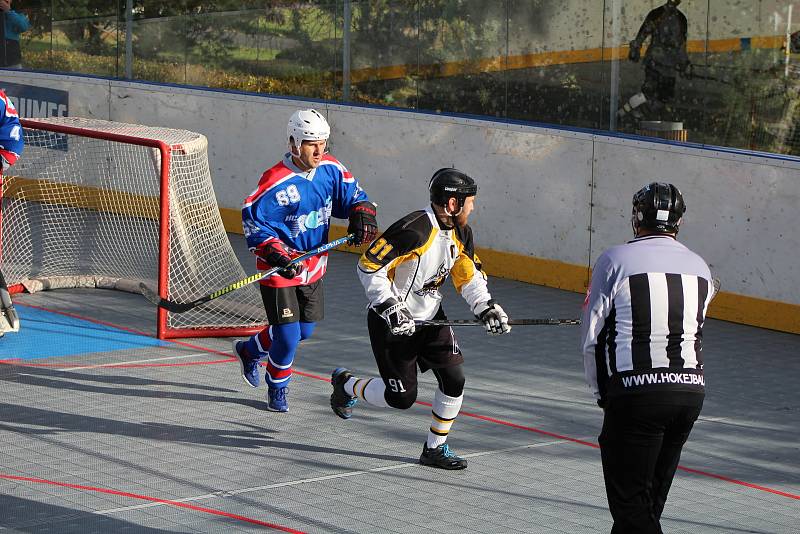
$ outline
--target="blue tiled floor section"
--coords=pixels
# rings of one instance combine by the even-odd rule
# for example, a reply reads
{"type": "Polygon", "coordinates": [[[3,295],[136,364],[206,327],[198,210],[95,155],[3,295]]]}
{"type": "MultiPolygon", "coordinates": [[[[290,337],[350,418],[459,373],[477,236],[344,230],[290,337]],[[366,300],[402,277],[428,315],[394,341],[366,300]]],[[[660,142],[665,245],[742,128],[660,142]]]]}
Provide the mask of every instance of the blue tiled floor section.
{"type": "Polygon", "coordinates": [[[136,349],[157,346],[166,346],[170,344],[160,340],[80,319],[24,306],[15,306],[20,316],[22,328],[16,333],[8,333],[0,339],[0,359],[8,359],[17,358],[25,360],[129,349],[136,349]]]}

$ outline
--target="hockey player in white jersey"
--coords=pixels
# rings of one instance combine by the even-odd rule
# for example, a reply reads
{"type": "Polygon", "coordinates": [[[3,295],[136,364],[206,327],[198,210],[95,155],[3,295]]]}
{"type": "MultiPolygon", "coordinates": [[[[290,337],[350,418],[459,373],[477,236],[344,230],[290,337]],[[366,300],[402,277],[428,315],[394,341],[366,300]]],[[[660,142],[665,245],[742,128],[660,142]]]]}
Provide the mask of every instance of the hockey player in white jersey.
{"type": "Polygon", "coordinates": [[[658,534],[662,532],[659,522],[684,444],[702,408],[704,396],[703,343],[702,331],[708,306],[714,291],[709,267],[702,258],[677,241],[677,235],[686,207],[680,191],[673,184],[651,183],[633,196],[632,222],[635,238],[628,243],[610,248],[600,255],[595,264],[582,318],[582,349],[587,382],[604,413],[603,427],[599,439],[604,476],[610,511],[614,521],[612,533],[658,534]]]}
{"type": "Polygon", "coordinates": [[[444,168],[434,174],[429,185],[431,205],[426,209],[413,212],[394,223],[370,245],[359,261],[358,274],[369,300],[368,327],[372,347],[381,379],[355,377],[346,368],[337,368],[332,375],[333,392],[330,401],[334,414],[348,420],[358,397],[373,406],[407,409],[413,405],[417,396],[417,367],[423,372],[431,369],[439,383],[433,401],[431,426],[419,461],[424,465],[452,470],[467,468],[467,462],[448,448],[447,437],[462,404],[464,387],[463,356],[451,328],[444,326],[415,326],[415,320],[446,319],[441,303],[440,287],[450,275],[455,286],[490,334],[504,334],[510,331],[507,314],[491,297],[479,258],[475,255],[472,231],[466,222],[473,209],[477,187],[471,177],[456,169],[444,168]]]}

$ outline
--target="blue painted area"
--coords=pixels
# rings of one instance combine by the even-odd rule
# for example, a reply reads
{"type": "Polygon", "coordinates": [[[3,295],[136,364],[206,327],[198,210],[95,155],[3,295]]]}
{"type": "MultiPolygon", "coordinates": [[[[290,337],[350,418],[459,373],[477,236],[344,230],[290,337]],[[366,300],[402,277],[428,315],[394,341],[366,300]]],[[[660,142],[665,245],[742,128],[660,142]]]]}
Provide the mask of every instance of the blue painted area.
{"type": "Polygon", "coordinates": [[[18,333],[7,333],[0,340],[0,359],[8,359],[17,358],[26,360],[31,359],[64,356],[129,349],[168,346],[168,342],[80,319],[24,306],[14,306],[20,317],[21,327],[18,333]]]}
{"type": "Polygon", "coordinates": [[[743,37],[745,38],[740,38],[740,42],[741,50],[746,51],[751,49],[751,38],[749,37],[743,37]]]}

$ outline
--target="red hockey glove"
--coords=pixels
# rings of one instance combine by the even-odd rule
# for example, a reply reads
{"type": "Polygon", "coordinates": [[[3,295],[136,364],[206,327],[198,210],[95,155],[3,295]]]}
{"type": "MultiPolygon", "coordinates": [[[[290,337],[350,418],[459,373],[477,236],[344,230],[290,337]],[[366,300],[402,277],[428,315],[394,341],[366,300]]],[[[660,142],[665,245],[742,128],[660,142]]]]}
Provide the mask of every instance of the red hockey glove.
{"type": "Polygon", "coordinates": [[[351,207],[349,217],[349,224],[347,232],[355,235],[354,245],[358,246],[364,243],[369,243],[376,238],[378,229],[376,215],[376,206],[373,202],[363,201],[351,207]]]}
{"type": "Polygon", "coordinates": [[[305,269],[304,265],[300,262],[291,264],[292,259],[290,255],[293,250],[281,241],[275,240],[266,245],[260,254],[264,261],[273,267],[281,267],[277,274],[288,279],[292,279],[302,273],[305,269]]]}

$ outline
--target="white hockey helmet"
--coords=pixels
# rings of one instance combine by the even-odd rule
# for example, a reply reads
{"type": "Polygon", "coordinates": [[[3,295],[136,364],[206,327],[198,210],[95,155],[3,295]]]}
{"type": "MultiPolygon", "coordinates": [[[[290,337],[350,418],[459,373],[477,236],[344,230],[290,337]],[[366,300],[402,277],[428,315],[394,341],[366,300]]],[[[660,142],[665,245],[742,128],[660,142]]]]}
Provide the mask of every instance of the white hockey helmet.
{"type": "Polygon", "coordinates": [[[330,135],[330,127],[327,121],[319,112],[314,109],[308,109],[295,111],[289,120],[287,127],[287,137],[289,144],[299,148],[304,140],[314,141],[327,140],[330,135]]]}

